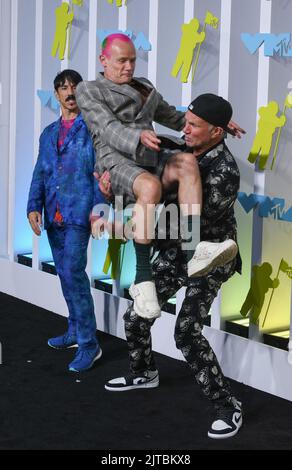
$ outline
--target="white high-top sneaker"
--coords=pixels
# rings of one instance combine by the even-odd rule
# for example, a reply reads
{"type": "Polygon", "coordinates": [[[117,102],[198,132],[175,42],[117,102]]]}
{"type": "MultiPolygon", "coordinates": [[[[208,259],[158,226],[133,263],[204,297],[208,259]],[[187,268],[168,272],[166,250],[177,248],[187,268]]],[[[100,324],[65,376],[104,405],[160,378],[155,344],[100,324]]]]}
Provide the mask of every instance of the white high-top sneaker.
{"type": "Polygon", "coordinates": [[[208,437],[215,439],[222,439],[232,437],[237,434],[242,425],[243,419],[242,405],[240,401],[236,400],[234,407],[231,407],[215,405],[215,416],[210,428],[208,432],[208,437]]]}

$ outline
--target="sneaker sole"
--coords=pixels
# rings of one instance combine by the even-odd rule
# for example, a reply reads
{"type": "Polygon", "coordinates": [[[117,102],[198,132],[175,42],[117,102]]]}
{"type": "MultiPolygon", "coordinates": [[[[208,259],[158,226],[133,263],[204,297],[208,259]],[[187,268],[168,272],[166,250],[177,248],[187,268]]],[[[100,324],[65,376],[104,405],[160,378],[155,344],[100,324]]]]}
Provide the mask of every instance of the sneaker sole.
{"type": "Polygon", "coordinates": [[[155,388],[159,386],[159,379],[158,381],[147,383],[134,385],[130,386],[126,386],[121,388],[116,387],[112,387],[107,385],[104,386],[106,390],[114,392],[122,392],[137,389],[144,389],[155,388]]]}
{"type": "Polygon", "coordinates": [[[197,277],[202,276],[207,274],[215,268],[222,266],[223,266],[228,263],[234,259],[238,252],[238,250],[237,246],[232,246],[220,253],[214,258],[212,260],[207,266],[205,266],[198,270],[188,273],[188,277],[197,277]]]}
{"type": "Polygon", "coordinates": [[[77,343],[69,346],[63,347],[59,347],[51,345],[49,342],[47,343],[49,347],[54,348],[52,349],[64,350],[72,348],[77,348],[78,346],[78,344],[77,343]]]}
{"type": "Polygon", "coordinates": [[[95,362],[99,359],[101,358],[102,354],[102,350],[100,350],[99,354],[94,358],[90,366],[84,369],[80,370],[75,369],[73,368],[69,368],[69,371],[72,372],[81,372],[91,369],[94,363],[95,362]]]}

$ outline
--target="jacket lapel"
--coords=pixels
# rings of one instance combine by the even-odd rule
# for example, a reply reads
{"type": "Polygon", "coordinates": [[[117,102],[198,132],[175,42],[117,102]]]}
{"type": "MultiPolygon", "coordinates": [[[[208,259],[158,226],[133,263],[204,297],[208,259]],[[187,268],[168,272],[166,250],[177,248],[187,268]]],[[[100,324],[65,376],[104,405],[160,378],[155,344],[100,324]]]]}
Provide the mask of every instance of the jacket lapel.
{"type": "Polygon", "coordinates": [[[155,89],[152,89],[152,90],[149,95],[141,110],[138,114],[136,118],[137,119],[139,119],[145,115],[148,114],[149,110],[153,111],[152,110],[155,105],[156,107],[156,103],[157,93],[155,89]]]}
{"type": "Polygon", "coordinates": [[[137,104],[141,105],[142,103],[140,95],[138,91],[137,91],[129,85],[128,84],[120,85],[116,84],[108,79],[104,78],[103,74],[100,73],[97,77],[96,81],[98,87],[100,84],[104,87],[110,89],[110,90],[122,95],[132,98],[137,104]]]}
{"type": "Polygon", "coordinates": [[[83,124],[82,117],[80,113],[75,120],[74,124],[73,125],[69,131],[65,139],[64,144],[60,147],[59,152],[60,154],[64,152],[65,148],[67,147],[69,143],[79,131],[83,124]]]}
{"type": "Polygon", "coordinates": [[[50,135],[51,143],[57,155],[58,151],[58,138],[60,126],[61,120],[61,116],[54,124],[54,126],[50,135]]]}

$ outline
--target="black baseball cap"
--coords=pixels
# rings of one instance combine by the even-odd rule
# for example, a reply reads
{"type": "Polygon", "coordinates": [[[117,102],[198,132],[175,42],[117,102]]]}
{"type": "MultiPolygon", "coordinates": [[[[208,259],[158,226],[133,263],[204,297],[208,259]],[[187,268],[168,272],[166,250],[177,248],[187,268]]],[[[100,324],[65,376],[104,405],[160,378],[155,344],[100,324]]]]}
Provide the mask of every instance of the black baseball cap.
{"type": "Polygon", "coordinates": [[[222,127],[225,131],[229,132],[228,125],[233,113],[232,107],[230,103],[226,100],[220,96],[209,93],[200,95],[192,101],[187,109],[197,116],[209,123],[217,127],[222,127]]]}

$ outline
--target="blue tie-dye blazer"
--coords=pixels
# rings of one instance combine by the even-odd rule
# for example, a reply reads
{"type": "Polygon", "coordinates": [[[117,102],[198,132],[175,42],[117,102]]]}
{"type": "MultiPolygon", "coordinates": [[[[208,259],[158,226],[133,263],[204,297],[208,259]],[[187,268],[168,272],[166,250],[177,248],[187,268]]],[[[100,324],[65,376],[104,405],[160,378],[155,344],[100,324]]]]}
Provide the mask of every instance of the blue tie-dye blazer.
{"type": "Polygon", "coordinates": [[[27,214],[33,211],[44,212],[44,224],[46,229],[52,223],[56,212],[57,204],[63,217],[64,223],[88,226],[90,213],[93,206],[98,203],[105,203],[97,182],[93,175],[95,160],[95,155],[90,134],[80,113],[67,135],[62,147],[58,150],[58,137],[61,119],[46,127],[40,137],[39,154],[34,170],[28,198],[27,214]]]}

